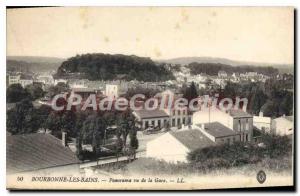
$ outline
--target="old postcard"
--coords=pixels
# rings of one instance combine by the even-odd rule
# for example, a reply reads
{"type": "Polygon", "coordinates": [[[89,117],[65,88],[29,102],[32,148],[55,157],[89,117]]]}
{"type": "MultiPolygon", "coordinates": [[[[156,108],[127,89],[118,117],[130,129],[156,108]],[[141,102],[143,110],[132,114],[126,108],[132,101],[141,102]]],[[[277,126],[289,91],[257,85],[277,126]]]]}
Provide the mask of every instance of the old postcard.
{"type": "Polygon", "coordinates": [[[6,153],[7,189],[54,190],[200,190],[265,187],[294,187],[294,76],[294,8],[290,7],[51,7],[11,8],[7,7],[6,109],[6,153]]]}

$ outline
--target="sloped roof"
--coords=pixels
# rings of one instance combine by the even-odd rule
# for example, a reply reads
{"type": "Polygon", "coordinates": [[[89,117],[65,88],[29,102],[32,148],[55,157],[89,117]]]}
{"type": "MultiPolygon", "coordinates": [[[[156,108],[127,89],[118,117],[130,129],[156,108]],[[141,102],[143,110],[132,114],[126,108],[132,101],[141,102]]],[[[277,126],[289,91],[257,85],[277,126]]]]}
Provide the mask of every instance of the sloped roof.
{"type": "MultiPolygon", "coordinates": [[[[223,137],[228,136],[238,135],[239,133],[234,131],[231,129],[218,122],[212,122],[210,123],[205,123],[205,131],[211,135],[217,138],[219,137],[223,137]]],[[[199,125],[198,125],[199,127],[201,126],[199,125]]]]}
{"type": "Polygon", "coordinates": [[[62,146],[62,141],[49,134],[39,133],[34,133],[32,134],[16,135],[8,136],[6,141],[7,145],[6,150],[6,165],[8,173],[15,173],[27,171],[31,171],[41,169],[78,163],[79,161],[74,153],[67,147],[62,146]]]}
{"type": "Polygon", "coordinates": [[[170,131],[169,133],[190,150],[195,150],[200,148],[204,148],[210,146],[215,145],[215,143],[205,136],[200,130],[194,129],[189,129],[191,130],[179,131],[170,131]]]}
{"type": "Polygon", "coordinates": [[[144,110],[136,110],[135,113],[142,119],[156,118],[163,117],[169,117],[169,116],[165,111],[161,110],[148,110],[142,109],[144,110]]]}
{"type": "Polygon", "coordinates": [[[229,111],[229,115],[233,117],[252,117],[252,115],[248,114],[250,113],[245,112],[242,110],[239,109],[235,110],[233,109],[229,111]]]}

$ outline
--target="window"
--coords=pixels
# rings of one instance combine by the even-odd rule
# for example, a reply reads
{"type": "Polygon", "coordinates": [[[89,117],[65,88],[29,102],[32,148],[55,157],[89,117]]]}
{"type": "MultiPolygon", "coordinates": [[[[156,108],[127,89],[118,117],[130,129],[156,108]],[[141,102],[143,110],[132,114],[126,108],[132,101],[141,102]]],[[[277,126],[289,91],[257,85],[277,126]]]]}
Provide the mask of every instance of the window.
{"type": "Polygon", "coordinates": [[[173,116],[175,116],[175,110],[173,110],[173,116]]]}
{"type": "Polygon", "coordinates": [[[183,110],[183,115],[185,115],[185,110],[183,110]]]}
{"type": "Polygon", "coordinates": [[[175,124],[175,119],[172,119],[172,125],[174,128],[175,124]]]}
{"type": "Polygon", "coordinates": [[[181,119],[179,117],[177,120],[177,125],[180,125],[181,123],[181,119]]]}
{"type": "Polygon", "coordinates": [[[241,131],[241,120],[238,120],[238,131],[241,131]]]}
{"type": "Polygon", "coordinates": [[[155,125],[155,121],[153,119],[152,121],[152,125],[155,125]]]}
{"type": "Polygon", "coordinates": [[[246,134],[246,141],[248,141],[248,134],[246,134]]]}
{"type": "Polygon", "coordinates": [[[183,118],[183,123],[185,126],[186,122],[185,120],[187,119],[183,118]]]}
{"type": "Polygon", "coordinates": [[[245,130],[248,131],[249,129],[249,123],[247,118],[246,121],[246,125],[245,130]]]}
{"type": "Polygon", "coordinates": [[[188,117],[188,124],[191,124],[191,117],[188,117]]]}
{"type": "Polygon", "coordinates": [[[148,128],[149,126],[149,125],[148,121],[145,121],[145,128],[148,128]]]}
{"type": "Polygon", "coordinates": [[[161,120],[158,120],[158,127],[161,128],[161,120]]]}
{"type": "Polygon", "coordinates": [[[180,110],[178,110],[178,115],[180,115],[180,110]]]}

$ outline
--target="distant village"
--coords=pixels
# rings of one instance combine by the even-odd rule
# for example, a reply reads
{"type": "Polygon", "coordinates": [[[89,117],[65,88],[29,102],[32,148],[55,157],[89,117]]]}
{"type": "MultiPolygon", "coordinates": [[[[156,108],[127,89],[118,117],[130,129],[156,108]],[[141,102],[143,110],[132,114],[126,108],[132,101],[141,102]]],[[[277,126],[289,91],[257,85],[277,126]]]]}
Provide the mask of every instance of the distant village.
{"type": "MultiPolygon", "coordinates": [[[[201,110],[196,112],[191,112],[186,106],[178,110],[171,108],[150,111],[144,110],[132,111],[137,128],[137,139],[139,144],[133,159],[137,159],[143,157],[166,161],[172,163],[188,163],[187,155],[191,152],[198,149],[227,144],[232,146],[235,142],[254,143],[263,146],[260,134],[268,134],[282,136],[292,136],[294,132],[294,116],[283,115],[276,118],[264,115],[264,111],[260,111],[258,115],[251,114],[245,109],[230,110],[225,112],[218,109],[201,110]]],[[[224,89],[228,82],[234,83],[253,82],[265,82],[271,77],[255,72],[237,73],[229,74],[224,71],[220,70],[217,76],[210,76],[205,74],[191,75],[189,69],[183,66],[180,70],[173,73],[176,79],[163,82],[145,82],[133,80],[129,81],[122,80],[106,81],[93,81],[85,79],[70,79],[58,78],[48,73],[29,74],[20,72],[13,72],[7,73],[7,87],[18,84],[25,88],[30,85],[39,85],[46,93],[50,87],[65,83],[70,88],[65,92],[60,93],[79,94],[84,97],[94,94],[100,99],[107,97],[112,97],[116,99],[125,95],[132,88],[154,89],[160,96],[167,95],[173,97],[175,101],[184,95],[178,90],[184,86],[189,86],[193,83],[198,89],[224,89]]],[[[77,149],[75,139],[64,133],[58,138],[51,135],[51,130],[39,129],[37,133],[19,134],[14,135],[7,130],[8,169],[13,173],[38,171],[47,172],[72,171],[76,169],[86,173],[95,171],[95,166],[112,164],[121,161],[128,161],[128,156],[121,155],[117,157],[113,156],[101,157],[96,160],[79,160],[76,154],[77,149]]],[[[52,97],[44,96],[34,101],[36,107],[52,104],[52,97]]],[[[7,103],[7,111],[15,108],[15,103],[7,103]]],[[[87,151],[92,151],[92,145],[84,144],[83,148],[87,151]]],[[[277,74],[274,79],[283,79],[283,74],[277,74]]],[[[113,125],[108,129],[116,129],[118,125],[113,125]]]]}

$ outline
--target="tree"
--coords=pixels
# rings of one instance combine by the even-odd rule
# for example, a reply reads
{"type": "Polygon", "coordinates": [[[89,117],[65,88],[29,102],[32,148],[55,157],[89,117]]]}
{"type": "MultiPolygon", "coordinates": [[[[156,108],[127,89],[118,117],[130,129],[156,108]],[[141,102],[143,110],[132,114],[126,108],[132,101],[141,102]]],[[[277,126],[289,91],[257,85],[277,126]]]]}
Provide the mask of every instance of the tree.
{"type": "Polygon", "coordinates": [[[117,118],[117,123],[118,129],[117,127],[117,132],[119,132],[122,138],[123,146],[123,150],[126,150],[127,137],[131,130],[134,129],[135,129],[135,118],[130,111],[130,109],[119,114],[117,118]]]}
{"type": "Polygon", "coordinates": [[[48,116],[46,120],[44,125],[46,129],[52,130],[51,131],[51,133],[55,136],[59,138],[61,137],[61,133],[63,126],[61,118],[61,114],[55,111],[52,111],[48,116]]]}
{"type": "Polygon", "coordinates": [[[104,120],[96,114],[91,114],[93,115],[89,115],[83,123],[83,124],[80,135],[82,136],[83,141],[87,143],[92,144],[94,154],[95,154],[96,157],[98,153],[101,152],[101,146],[99,145],[103,144],[103,142],[105,131],[107,127],[104,120]]]}
{"type": "Polygon", "coordinates": [[[16,104],[16,107],[11,110],[10,109],[7,113],[7,130],[13,134],[17,134],[32,133],[36,132],[39,128],[40,126],[40,122],[35,110],[32,104],[29,100],[26,99],[21,101],[21,102],[16,104]]]}
{"type": "Polygon", "coordinates": [[[13,84],[9,86],[6,91],[6,99],[8,103],[13,103],[18,102],[24,99],[29,99],[30,97],[29,93],[25,91],[23,87],[19,84],[13,84]]]}
{"type": "Polygon", "coordinates": [[[30,95],[33,101],[34,100],[35,100],[44,96],[44,92],[41,86],[36,84],[30,84],[32,85],[27,85],[25,88],[25,89],[30,95]]]}
{"type": "Polygon", "coordinates": [[[198,97],[197,87],[196,86],[194,82],[192,82],[190,86],[185,88],[184,90],[183,88],[184,95],[183,93],[183,97],[187,99],[188,101],[192,101],[191,100],[198,97]]]}
{"type": "Polygon", "coordinates": [[[57,84],[57,85],[49,87],[48,91],[46,95],[51,98],[58,94],[63,93],[61,92],[65,92],[69,90],[69,85],[61,82],[57,84]]]}

